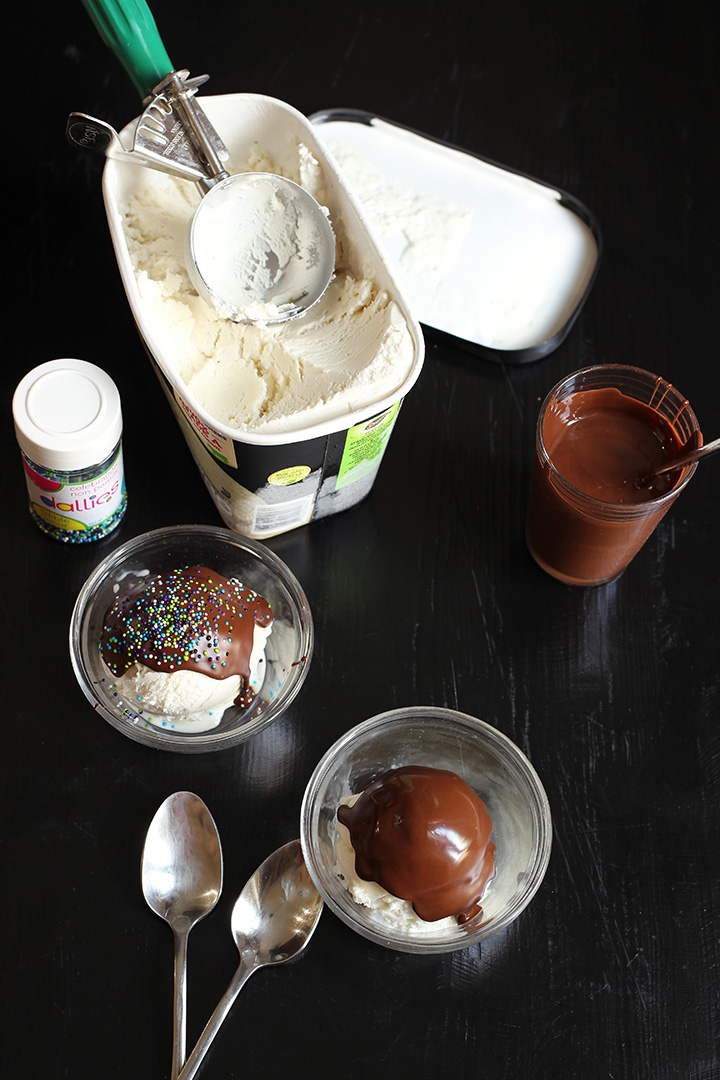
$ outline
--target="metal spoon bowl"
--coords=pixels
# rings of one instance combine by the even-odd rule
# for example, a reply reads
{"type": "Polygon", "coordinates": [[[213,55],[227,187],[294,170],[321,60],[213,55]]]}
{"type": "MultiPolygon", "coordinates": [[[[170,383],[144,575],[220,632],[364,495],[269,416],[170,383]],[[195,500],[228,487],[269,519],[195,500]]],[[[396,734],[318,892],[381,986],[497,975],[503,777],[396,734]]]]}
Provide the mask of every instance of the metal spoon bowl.
{"type": "Polygon", "coordinates": [[[234,906],[231,918],[231,928],[240,957],[239,967],[179,1075],[178,1080],[192,1080],[209,1047],[242,987],[249,977],[263,966],[276,965],[293,959],[301,953],[315,930],[323,908],[323,902],[312,881],[305,865],[299,839],[281,847],[265,860],[244,887],[234,906]]]}
{"type": "Polygon", "coordinates": [[[143,894],[150,908],[170,925],[174,936],[174,1015],[172,1080],[176,1078],[185,1059],[186,1038],[187,964],[187,938],[192,927],[212,910],[218,901],[222,887],[223,867],[221,847],[215,822],[203,801],[193,793],[182,791],[169,796],[158,809],[149,827],[143,850],[141,868],[143,894]]]}

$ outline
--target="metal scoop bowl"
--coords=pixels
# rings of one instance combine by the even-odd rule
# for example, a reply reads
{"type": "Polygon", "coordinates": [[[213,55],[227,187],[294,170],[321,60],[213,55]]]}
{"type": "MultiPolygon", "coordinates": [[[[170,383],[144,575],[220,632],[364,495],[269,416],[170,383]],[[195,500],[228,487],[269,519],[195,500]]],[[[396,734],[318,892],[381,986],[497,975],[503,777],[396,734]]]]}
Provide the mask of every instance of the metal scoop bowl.
{"type": "Polygon", "coordinates": [[[199,204],[186,235],[185,258],[189,275],[198,293],[225,317],[238,322],[278,323],[301,315],[322,296],[334,272],[334,237],[329,221],[313,197],[304,189],[290,180],[268,173],[244,173],[230,176],[211,188],[199,204]]]}
{"type": "MultiPolygon", "coordinates": [[[[194,287],[223,317],[239,322],[280,323],[303,314],[323,295],[334,273],[336,241],[327,215],[310,193],[291,181],[271,173],[244,173],[229,175],[224,166],[229,154],[195,97],[197,89],[208,77],[190,78],[187,71],[173,69],[145,0],[82,0],[102,38],[127,70],[146,106],[136,128],[133,150],[126,152],[127,158],[195,181],[203,196],[189,226],[185,248],[186,267],[194,287]]],[[[70,116],[66,134],[76,146],[103,145],[116,157],[121,156],[117,134],[103,122],[75,113],[70,116]],[[93,141],[84,137],[94,127],[106,137],[93,141]]]]}

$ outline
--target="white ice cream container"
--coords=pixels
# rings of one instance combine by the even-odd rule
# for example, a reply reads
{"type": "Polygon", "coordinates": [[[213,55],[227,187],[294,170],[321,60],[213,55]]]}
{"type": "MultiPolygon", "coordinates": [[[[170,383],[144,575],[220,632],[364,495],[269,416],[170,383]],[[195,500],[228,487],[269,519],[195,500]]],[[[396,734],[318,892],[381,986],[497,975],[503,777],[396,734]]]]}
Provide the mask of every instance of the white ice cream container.
{"type": "MultiPolygon", "coordinates": [[[[375,241],[367,219],[311,122],[289,105],[264,95],[240,94],[198,99],[234,158],[247,158],[259,150],[277,164],[278,171],[290,170],[301,143],[321,166],[323,202],[343,250],[343,260],[358,274],[375,282],[394,304],[407,329],[404,374],[399,382],[376,389],[367,386],[350,401],[324,405],[293,430],[242,428],[212,414],[179,374],[173,346],[153,316],[153,305],[140,289],[123,222],[128,201],[148,182],[149,169],[143,165],[108,159],[103,176],[103,193],[110,232],[125,290],[140,335],[207,487],[226,526],[249,537],[267,538],[355,505],[370,491],[404,397],[419,377],[424,357],[424,342],[419,323],[409,309],[386,258],[375,241]]],[[[126,146],[131,147],[135,122],[120,134],[126,146]]],[[[334,349],[331,329],[325,351],[334,349]]],[[[337,340],[338,352],[347,344],[337,340]]]]}

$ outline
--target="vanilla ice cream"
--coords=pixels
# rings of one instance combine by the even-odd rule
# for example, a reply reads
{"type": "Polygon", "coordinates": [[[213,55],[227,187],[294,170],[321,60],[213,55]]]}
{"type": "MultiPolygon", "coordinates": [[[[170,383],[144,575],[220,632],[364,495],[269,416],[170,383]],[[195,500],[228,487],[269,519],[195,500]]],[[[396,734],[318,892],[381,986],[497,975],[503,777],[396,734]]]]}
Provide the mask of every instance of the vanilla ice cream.
{"type": "MultiPolygon", "coordinates": [[[[133,163],[132,155],[105,163],[103,190],[109,228],[127,297],[148,356],[216,508],[228,528],[262,540],[357,505],[371,489],[404,399],[421,374],[424,355],[423,334],[335,161],[320,142],[315,125],[291,106],[265,95],[233,94],[202,98],[203,108],[229,150],[228,172],[271,173],[298,184],[325,210],[335,238],[333,278],[321,298],[304,314],[288,322],[246,325],[227,319],[197,294],[188,274],[185,257],[186,232],[201,198],[194,184],[133,163]]],[[[119,133],[126,146],[133,146],[134,123],[119,133]]]]}
{"type": "MultiPolygon", "coordinates": [[[[415,346],[405,318],[388,293],[363,272],[341,220],[332,221],[338,243],[335,276],[322,298],[300,319],[270,325],[237,323],[229,320],[196,293],[185,266],[185,236],[200,197],[194,183],[148,170],[146,181],[130,196],[124,208],[123,226],[146,320],[192,398],[219,424],[239,432],[292,433],[329,419],[341,417],[400,392],[415,363],[415,346]]],[[[301,142],[293,146],[288,178],[306,188],[322,205],[325,200],[323,169],[301,142]]],[[[278,165],[256,150],[248,159],[233,161],[231,171],[280,172],[278,165]]]]}
{"type": "Polygon", "coordinates": [[[391,258],[400,283],[416,311],[427,325],[442,328],[462,316],[469,306],[475,307],[484,300],[479,290],[472,289],[472,301],[470,305],[468,281],[458,279],[456,269],[469,233],[472,215],[472,206],[451,199],[446,192],[441,196],[421,191],[406,182],[396,181],[351,147],[332,137],[332,132],[328,138],[329,147],[391,258]]]}
{"type": "Polygon", "coordinates": [[[193,566],[150,577],[127,593],[117,597],[105,616],[100,647],[102,659],[115,688],[134,708],[142,720],[165,729],[203,731],[218,726],[228,706],[249,707],[263,682],[265,642],[272,629],[273,616],[266,601],[253,591],[204,567],[193,566]]]}
{"type": "Polygon", "coordinates": [[[227,177],[203,196],[186,237],[186,261],[188,272],[199,294],[209,301],[225,317],[241,322],[281,322],[304,313],[322,295],[334,271],[335,259],[334,236],[326,214],[309,192],[293,182],[276,174],[246,172],[227,177]]]}

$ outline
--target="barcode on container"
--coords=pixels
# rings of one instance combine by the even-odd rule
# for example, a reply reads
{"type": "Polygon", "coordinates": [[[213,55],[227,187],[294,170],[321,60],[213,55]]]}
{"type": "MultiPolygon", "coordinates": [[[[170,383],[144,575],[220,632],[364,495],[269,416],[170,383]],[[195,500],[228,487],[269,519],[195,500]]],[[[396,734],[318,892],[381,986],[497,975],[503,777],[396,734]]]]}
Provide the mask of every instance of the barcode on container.
{"type": "Polygon", "coordinates": [[[312,495],[300,499],[274,504],[267,504],[256,507],[253,525],[253,535],[274,533],[296,527],[310,521],[316,497],[312,495]]]}

